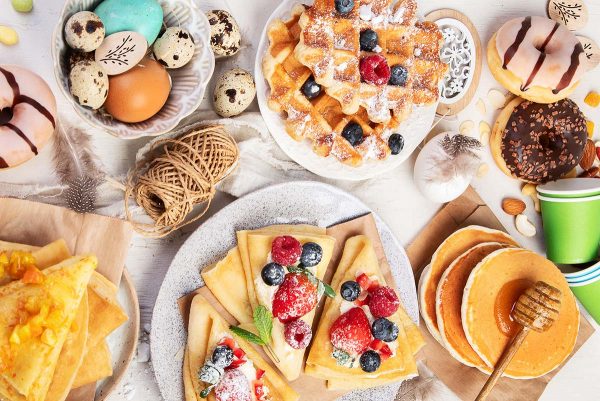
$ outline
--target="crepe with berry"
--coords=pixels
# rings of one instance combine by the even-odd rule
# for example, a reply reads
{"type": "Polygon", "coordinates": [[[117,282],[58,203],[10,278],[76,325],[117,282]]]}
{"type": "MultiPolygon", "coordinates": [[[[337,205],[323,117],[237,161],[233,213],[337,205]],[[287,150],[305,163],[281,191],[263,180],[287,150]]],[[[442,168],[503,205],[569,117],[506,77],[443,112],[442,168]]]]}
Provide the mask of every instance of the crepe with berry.
{"type": "MultiPolygon", "coordinates": [[[[60,354],[74,329],[73,322],[79,317],[85,320],[87,315],[85,306],[81,310],[81,304],[84,299],[88,283],[97,263],[95,256],[72,257],[57,265],[41,271],[29,264],[21,279],[0,287],[0,376],[0,398],[12,401],[46,401],[50,390],[53,395],[49,399],[61,399],[64,388],[69,386],[73,378],[68,375],[76,371],[71,364],[64,363],[70,372],[56,372],[60,354]],[[54,381],[58,387],[53,390],[51,385],[54,381]]],[[[69,347],[82,347],[80,342],[68,343],[69,347]]],[[[78,364],[75,357],[72,364],[78,364]]]]}
{"type": "Polygon", "coordinates": [[[423,346],[423,340],[415,326],[406,315],[394,290],[387,285],[379,266],[376,254],[369,239],[364,236],[358,236],[349,239],[346,243],[343,255],[332,281],[332,286],[338,294],[335,298],[327,300],[307,362],[305,372],[310,375],[328,380],[328,389],[352,389],[372,387],[387,384],[416,376],[417,372],[414,354],[423,346]]]}
{"type": "Polygon", "coordinates": [[[187,348],[184,360],[184,384],[186,401],[198,401],[205,399],[212,401],[296,401],[300,397],[286,382],[254,349],[246,340],[232,332],[224,320],[202,295],[196,295],[192,302],[189,319],[187,348]]]}
{"type": "Polygon", "coordinates": [[[271,337],[264,344],[266,352],[286,378],[291,381],[297,379],[301,374],[305,351],[312,338],[312,325],[318,301],[323,294],[333,295],[331,288],[322,281],[332,255],[335,239],[322,234],[326,229],[303,225],[291,226],[276,226],[254,231],[241,231],[237,233],[239,250],[246,278],[248,296],[254,313],[261,307],[266,309],[272,318],[273,329],[271,337]]]}

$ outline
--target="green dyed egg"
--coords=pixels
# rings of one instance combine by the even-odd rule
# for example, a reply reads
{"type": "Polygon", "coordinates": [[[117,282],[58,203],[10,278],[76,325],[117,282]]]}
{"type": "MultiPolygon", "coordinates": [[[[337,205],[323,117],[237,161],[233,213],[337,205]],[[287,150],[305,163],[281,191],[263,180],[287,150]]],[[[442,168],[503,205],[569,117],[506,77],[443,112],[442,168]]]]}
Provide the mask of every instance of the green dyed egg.
{"type": "Polygon", "coordinates": [[[119,32],[126,31],[134,31],[143,35],[150,46],[155,41],[161,29],[163,21],[163,11],[159,3],[155,0],[104,0],[93,12],[98,15],[104,24],[106,32],[106,36],[119,32]]]}

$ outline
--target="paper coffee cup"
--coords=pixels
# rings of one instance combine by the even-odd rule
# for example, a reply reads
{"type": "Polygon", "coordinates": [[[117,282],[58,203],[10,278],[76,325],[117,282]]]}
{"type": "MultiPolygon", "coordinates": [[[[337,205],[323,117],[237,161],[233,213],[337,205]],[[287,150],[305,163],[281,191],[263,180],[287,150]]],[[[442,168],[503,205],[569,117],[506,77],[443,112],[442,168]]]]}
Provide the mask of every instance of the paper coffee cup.
{"type": "Polygon", "coordinates": [[[600,246],[600,195],[582,198],[553,198],[539,195],[546,243],[547,258],[558,264],[580,264],[594,261],[598,259],[598,253],[600,246]]]}
{"type": "Polygon", "coordinates": [[[596,322],[600,325],[600,273],[595,277],[587,281],[580,283],[569,283],[570,288],[580,302],[596,322]]]}
{"type": "Polygon", "coordinates": [[[588,268],[573,271],[573,269],[576,269],[576,266],[561,266],[561,270],[563,270],[563,273],[567,281],[571,281],[575,282],[587,279],[594,276],[598,273],[600,273],[600,261],[599,261],[587,267],[588,268]],[[565,272],[565,268],[569,268],[569,272],[565,272]]]}
{"type": "Polygon", "coordinates": [[[546,197],[557,198],[585,198],[600,195],[600,181],[596,178],[575,178],[571,179],[564,179],[537,186],[538,194],[546,197]]]}

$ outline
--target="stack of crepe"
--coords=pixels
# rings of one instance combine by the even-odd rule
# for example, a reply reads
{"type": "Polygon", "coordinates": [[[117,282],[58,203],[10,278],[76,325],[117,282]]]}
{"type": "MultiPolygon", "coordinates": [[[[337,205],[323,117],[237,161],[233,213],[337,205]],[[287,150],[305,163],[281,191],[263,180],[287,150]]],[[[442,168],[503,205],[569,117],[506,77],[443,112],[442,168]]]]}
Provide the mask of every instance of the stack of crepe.
{"type": "Polygon", "coordinates": [[[32,260],[43,276],[40,280],[33,282],[11,276],[4,268],[0,269],[0,399],[8,401],[64,401],[72,389],[83,386],[112,375],[112,359],[106,340],[107,336],[128,319],[117,301],[117,287],[95,271],[97,260],[93,255],[71,256],[64,240],[59,240],[41,248],[20,244],[0,242],[0,254],[5,262],[14,255],[23,255],[32,260]]]}

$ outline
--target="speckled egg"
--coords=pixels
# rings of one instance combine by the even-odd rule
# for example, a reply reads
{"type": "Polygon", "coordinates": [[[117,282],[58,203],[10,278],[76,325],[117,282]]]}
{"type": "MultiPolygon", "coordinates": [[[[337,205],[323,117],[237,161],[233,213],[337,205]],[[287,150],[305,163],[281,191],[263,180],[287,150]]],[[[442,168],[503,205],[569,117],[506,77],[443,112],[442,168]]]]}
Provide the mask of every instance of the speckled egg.
{"type": "Polygon", "coordinates": [[[251,74],[245,70],[237,68],[224,73],[217,81],[214,94],[214,104],[215,110],[221,117],[232,117],[240,114],[249,107],[256,94],[255,82],[251,74]]]}
{"type": "Polygon", "coordinates": [[[211,38],[210,42],[212,50],[217,57],[226,57],[234,55],[240,50],[241,44],[241,35],[239,26],[231,14],[223,10],[213,10],[206,13],[211,27],[211,38]]]}
{"type": "Polygon", "coordinates": [[[74,65],[69,75],[69,86],[71,94],[80,105],[93,109],[99,109],[104,103],[107,97],[109,88],[109,81],[108,76],[99,64],[94,61],[87,60],[83,60],[74,65]]]}
{"type": "Polygon", "coordinates": [[[90,52],[98,48],[104,39],[105,35],[105,27],[101,19],[95,13],[87,11],[81,11],[71,16],[65,26],[65,38],[68,45],[73,49],[85,52],[90,52]]]}
{"type": "Polygon", "coordinates": [[[193,37],[187,30],[177,27],[169,27],[159,39],[154,43],[153,50],[156,60],[162,64],[167,68],[179,68],[187,64],[193,57],[195,50],[195,43],[193,37]]]}

